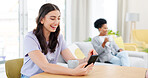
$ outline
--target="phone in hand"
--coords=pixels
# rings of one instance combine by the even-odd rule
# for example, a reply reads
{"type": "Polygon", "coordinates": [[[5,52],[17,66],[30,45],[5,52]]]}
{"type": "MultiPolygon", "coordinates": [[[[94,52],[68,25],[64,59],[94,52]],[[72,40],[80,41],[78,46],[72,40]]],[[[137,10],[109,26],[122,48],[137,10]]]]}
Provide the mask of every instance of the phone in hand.
{"type": "Polygon", "coordinates": [[[93,55],[89,58],[88,63],[84,68],[86,68],[89,64],[93,63],[93,65],[98,57],[98,55],[93,55]]]}

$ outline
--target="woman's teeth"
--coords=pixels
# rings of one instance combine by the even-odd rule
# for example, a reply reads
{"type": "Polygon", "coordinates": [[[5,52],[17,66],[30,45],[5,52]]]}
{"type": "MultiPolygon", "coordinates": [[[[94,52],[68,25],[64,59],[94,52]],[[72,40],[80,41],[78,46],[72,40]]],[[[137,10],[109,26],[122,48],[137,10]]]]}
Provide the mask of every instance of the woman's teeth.
{"type": "Polygon", "coordinates": [[[58,26],[51,26],[55,28],[58,26]]]}

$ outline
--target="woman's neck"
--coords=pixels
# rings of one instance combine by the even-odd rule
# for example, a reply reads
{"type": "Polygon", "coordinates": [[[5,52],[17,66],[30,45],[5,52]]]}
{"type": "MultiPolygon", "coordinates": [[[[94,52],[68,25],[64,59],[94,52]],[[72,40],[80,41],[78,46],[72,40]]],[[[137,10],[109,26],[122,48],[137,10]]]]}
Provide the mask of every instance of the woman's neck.
{"type": "Polygon", "coordinates": [[[105,35],[100,33],[99,36],[107,36],[105,35]]]}

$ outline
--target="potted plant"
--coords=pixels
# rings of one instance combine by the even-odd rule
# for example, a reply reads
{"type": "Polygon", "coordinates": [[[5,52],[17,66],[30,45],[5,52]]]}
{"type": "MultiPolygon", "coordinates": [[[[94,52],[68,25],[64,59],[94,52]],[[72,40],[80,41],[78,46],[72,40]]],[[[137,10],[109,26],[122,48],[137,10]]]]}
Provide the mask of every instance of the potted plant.
{"type": "Polygon", "coordinates": [[[148,53],[148,48],[143,49],[145,50],[141,50],[143,51],[147,53],[148,53]]]}

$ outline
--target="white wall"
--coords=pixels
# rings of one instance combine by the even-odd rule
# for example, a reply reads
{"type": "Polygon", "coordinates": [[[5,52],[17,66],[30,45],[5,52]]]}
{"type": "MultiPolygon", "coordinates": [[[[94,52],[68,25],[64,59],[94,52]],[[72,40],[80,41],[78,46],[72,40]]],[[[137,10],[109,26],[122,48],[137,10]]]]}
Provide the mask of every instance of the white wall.
{"type": "Polygon", "coordinates": [[[148,29],[148,0],[128,0],[128,7],[127,5],[128,9],[127,7],[127,12],[135,13],[139,13],[140,17],[139,22],[136,22],[136,29],[148,29]]]}
{"type": "Polygon", "coordinates": [[[130,41],[130,30],[131,22],[126,22],[126,13],[139,13],[139,20],[140,21],[136,22],[136,29],[148,29],[148,21],[147,23],[148,17],[148,0],[118,0],[118,30],[121,34],[121,36],[122,36],[125,43],[129,43],[130,41]]]}

